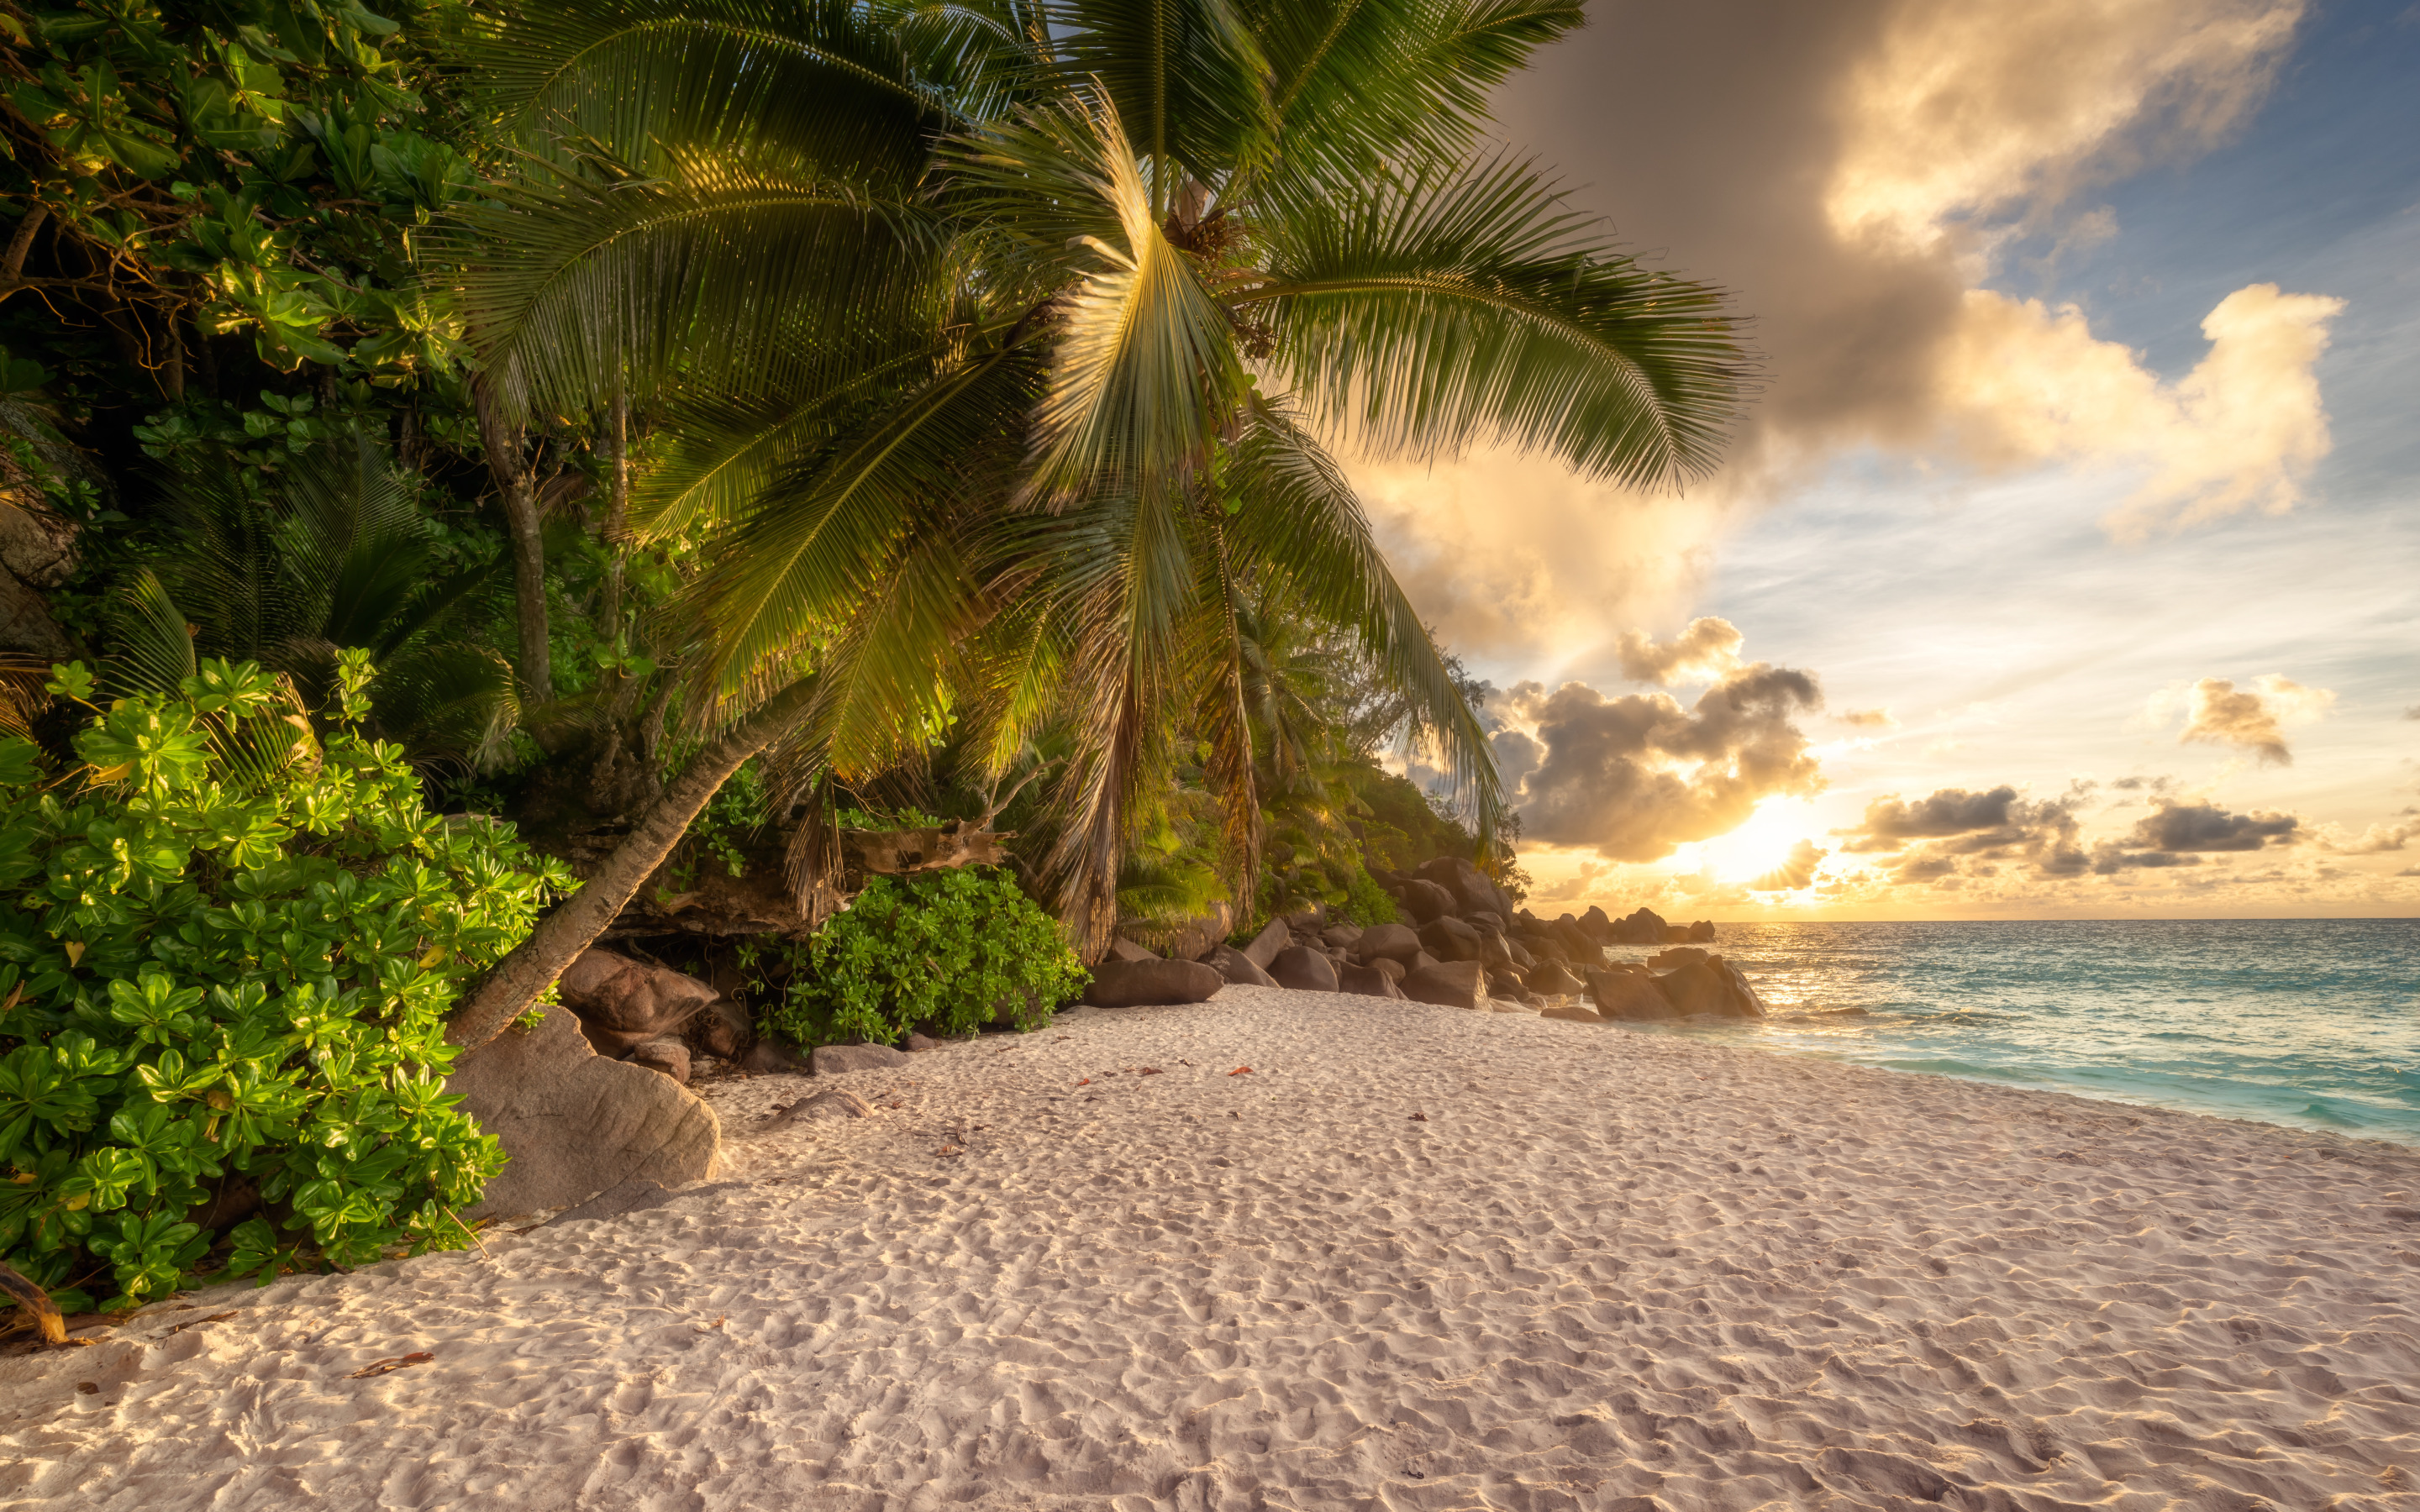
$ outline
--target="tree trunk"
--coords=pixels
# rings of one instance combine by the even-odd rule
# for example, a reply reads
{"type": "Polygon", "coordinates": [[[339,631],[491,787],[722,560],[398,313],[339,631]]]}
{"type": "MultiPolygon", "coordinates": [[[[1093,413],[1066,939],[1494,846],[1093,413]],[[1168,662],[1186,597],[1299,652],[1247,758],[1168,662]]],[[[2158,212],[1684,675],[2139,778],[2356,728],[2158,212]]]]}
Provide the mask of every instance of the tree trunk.
{"type": "Polygon", "coordinates": [[[458,1046],[474,1052],[523,1012],[614,920],[641,887],[672,852],[716,792],[747,759],[768,747],[804,708],[813,693],[813,682],[803,680],[789,686],[736,726],[698,752],[582,887],[541,921],[531,936],[506,956],[450,1025],[447,1038],[458,1046]]]}
{"type": "Polygon", "coordinates": [[[487,378],[474,378],[474,406],[488,466],[501,496],[510,533],[514,568],[520,679],[529,702],[543,703],[552,700],[543,538],[535,479],[524,457],[521,427],[507,422],[487,378]]]}
{"type": "Polygon", "coordinates": [[[626,535],[628,478],[628,406],[626,391],[617,385],[612,406],[609,445],[611,471],[608,509],[601,534],[609,556],[604,594],[604,627],[608,636],[618,642],[621,633],[624,581],[623,551],[626,535]]]}

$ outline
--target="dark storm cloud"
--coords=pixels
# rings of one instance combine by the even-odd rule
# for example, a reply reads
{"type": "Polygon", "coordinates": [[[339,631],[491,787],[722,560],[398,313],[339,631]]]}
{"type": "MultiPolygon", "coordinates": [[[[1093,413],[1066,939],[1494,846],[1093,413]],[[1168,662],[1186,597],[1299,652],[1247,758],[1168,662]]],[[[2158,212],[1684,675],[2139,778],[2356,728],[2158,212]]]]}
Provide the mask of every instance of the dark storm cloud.
{"type": "Polygon", "coordinates": [[[1859,825],[1835,833],[1844,836],[1841,851],[1854,854],[1902,853],[1902,858],[1890,874],[1900,882],[1929,882],[1958,875],[1994,875],[2001,862],[2023,862],[2044,877],[2072,876],[2088,869],[2089,861],[2079,843],[2074,808],[2091,790],[2081,784],[2055,800],[2024,800],[2014,787],[2003,784],[1987,790],[1942,789],[1911,803],[1894,795],[1870,802],[1859,825]]]}
{"type": "Polygon", "coordinates": [[[1796,718],[1822,707],[1821,689],[1811,674],[1760,663],[1738,669],[1688,706],[1661,692],[1609,698],[1585,684],[1571,683],[1549,693],[1539,684],[1522,684],[1498,698],[1497,715],[1535,729],[1509,752],[1544,751],[1517,786],[1507,784],[1528,838],[1550,843],[1590,847],[1606,859],[1640,863],[1667,857],[1679,844],[1724,834],[1746,819],[1767,795],[1813,794],[1823,782],[1796,718]]]}
{"type": "Polygon", "coordinates": [[[2153,813],[2137,822],[2128,842],[2133,848],[2174,854],[2243,852],[2260,849],[2273,842],[2291,844],[2300,822],[2293,815],[2234,813],[2210,804],[2164,802],[2153,813]]]}

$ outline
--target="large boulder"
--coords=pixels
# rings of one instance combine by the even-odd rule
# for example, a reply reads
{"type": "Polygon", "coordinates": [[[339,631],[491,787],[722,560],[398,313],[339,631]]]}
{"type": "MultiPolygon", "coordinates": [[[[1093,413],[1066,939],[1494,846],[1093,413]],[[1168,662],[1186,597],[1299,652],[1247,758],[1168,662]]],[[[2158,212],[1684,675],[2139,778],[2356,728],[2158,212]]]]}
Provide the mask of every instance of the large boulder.
{"type": "Polygon", "coordinates": [[[1591,969],[1586,976],[1589,994],[1600,1017],[1607,1021],[1653,1022],[1680,1017],[1680,1011],[1665,996],[1652,975],[1638,969],[1591,969]]]}
{"type": "Polygon", "coordinates": [[[1414,930],[1400,923],[1376,925],[1365,930],[1356,944],[1356,953],[1362,964],[1369,964],[1379,958],[1391,958],[1399,963],[1407,961],[1422,948],[1420,938],[1414,930]]]}
{"type": "Polygon", "coordinates": [[[1320,937],[1323,943],[1330,947],[1349,950],[1357,945],[1363,932],[1361,927],[1346,923],[1342,923],[1329,926],[1321,932],[1320,937]]]}
{"type": "Polygon", "coordinates": [[[1438,964],[1437,959],[1423,949],[1417,952],[1403,963],[1406,969],[1406,974],[1438,964]]]}
{"type": "Polygon", "coordinates": [[[1481,1006],[1483,995],[1481,967],[1476,961],[1433,964],[1410,971],[1399,986],[1408,999],[1443,1006],[1471,1009],[1481,1006]]]}
{"type": "Polygon", "coordinates": [[[1688,964],[1657,978],[1657,986],[1681,1012],[1689,1016],[1705,1015],[1760,1020],[1767,1016],[1767,1008],[1742,974],[1716,954],[1701,962],[1688,964]]]}
{"type": "Polygon", "coordinates": [[[1569,995],[1580,993],[1585,985],[1560,963],[1549,962],[1533,968],[1524,980],[1524,984],[1533,993],[1549,995],[1569,995]]]}
{"type": "Polygon", "coordinates": [[[1094,1006],[1115,1007],[1188,1004],[1209,1000],[1228,980],[1216,967],[1204,962],[1156,959],[1137,962],[1105,961],[1095,966],[1082,1000],[1094,1006]]]}
{"type": "Polygon", "coordinates": [[[1593,964],[1603,959],[1601,945],[1579,928],[1576,920],[1567,914],[1547,925],[1550,935],[1562,949],[1566,960],[1574,963],[1593,964]]]}
{"type": "Polygon", "coordinates": [[[1214,947],[1202,960],[1219,973],[1228,984],[1270,987],[1277,985],[1265,971],[1242,951],[1223,943],[1214,947]]]}
{"type": "Polygon", "coordinates": [[[1380,956],[1370,959],[1366,964],[1369,969],[1374,970],[1387,977],[1389,981],[1399,983],[1407,973],[1407,969],[1403,963],[1388,957],[1380,956]]]}
{"type": "Polygon", "coordinates": [[[1446,888],[1433,882],[1416,878],[1404,884],[1398,900],[1404,911],[1418,925],[1459,912],[1458,902],[1446,888]]]}
{"type": "Polygon", "coordinates": [[[1122,937],[1111,940],[1107,958],[1123,963],[1131,963],[1162,959],[1158,953],[1134,941],[1122,937]]]}
{"type": "Polygon", "coordinates": [[[826,1045],[812,1050],[810,1060],[814,1073],[820,1076],[866,1071],[892,1069],[908,1063],[908,1054],[890,1046],[871,1043],[826,1045]]]}
{"type": "Polygon", "coordinates": [[[1279,986],[1294,990],[1334,993],[1340,990],[1336,964],[1326,954],[1304,946],[1295,946],[1280,951],[1270,965],[1269,974],[1279,986]]]}
{"type": "MultiPolygon", "coordinates": [[[[1402,1000],[1404,995],[1389,973],[1377,964],[1360,965],[1346,964],[1336,967],[1337,990],[1346,993],[1402,1000]]],[[[1389,960],[1384,964],[1389,966],[1396,964],[1389,960]]]]}
{"type": "Polygon", "coordinates": [[[1615,924],[1615,943],[1663,945],[1668,943],[1668,925],[1661,917],[1643,906],[1615,924]]]}
{"type": "Polygon", "coordinates": [[[1446,916],[1426,922],[1419,928],[1419,936],[1422,948],[1438,960],[1447,962],[1476,961],[1481,960],[1480,933],[1459,918],[1446,916]]]}
{"type": "Polygon", "coordinates": [[[709,1003],[684,1026],[683,1035],[694,1054],[700,1053],[737,1062],[755,1039],[754,1027],[746,1011],[729,996],[721,996],[709,1003]]]}
{"type": "Polygon", "coordinates": [[[1615,942],[1616,927],[1613,920],[1605,913],[1601,906],[1592,905],[1577,919],[1578,927],[1593,940],[1602,945],[1615,942]]]}
{"type": "Polygon", "coordinates": [[[1283,919],[1273,919],[1248,944],[1242,948],[1242,952],[1255,965],[1265,971],[1279,952],[1290,947],[1293,943],[1291,932],[1283,919]]]}
{"type": "Polygon", "coordinates": [[[608,950],[591,948],[575,960],[560,978],[560,999],[574,1014],[596,1051],[617,1059],[644,1042],[677,1032],[720,995],[711,985],[693,977],[608,950]]]}
{"type": "Polygon", "coordinates": [[[1500,934],[1482,930],[1478,932],[1478,959],[1489,972],[1514,969],[1510,942],[1500,934]]]}
{"type": "Polygon", "coordinates": [[[446,1088],[486,1133],[498,1138],[510,1161],[464,1216],[509,1215],[573,1206],[627,1180],[642,1178],[670,1188],[715,1175],[721,1134],[714,1110],[667,1074],[597,1055],[574,1013],[562,1006],[548,1006],[538,1026],[528,1031],[510,1029],[459,1059],[446,1088]]]}
{"type": "Polygon", "coordinates": [[[678,1036],[663,1036],[639,1045],[625,1057],[628,1063],[661,1072],[685,1085],[691,1077],[691,1057],[688,1044],[678,1036]]]}
{"type": "Polygon", "coordinates": [[[1203,914],[1171,921],[1156,921],[1148,924],[1135,923],[1125,926],[1140,942],[1152,946],[1156,952],[1172,959],[1202,960],[1212,947],[1226,940],[1235,927],[1234,906],[1225,899],[1213,903],[1203,914]]]}
{"type": "MultiPolygon", "coordinates": [[[[1539,932],[1524,937],[1523,943],[1536,960],[1570,961],[1575,959],[1560,940],[1542,928],[1539,932]]],[[[1587,953],[1588,959],[1596,960],[1602,959],[1601,951],[1591,950],[1587,953]]]]}
{"type": "Polygon", "coordinates": [[[1709,959],[1710,952],[1701,948],[1686,946],[1676,946],[1666,949],[1648,958],[1647,965],[1659,970],[1668,970],[1683,965],[1701,963],[1709,959]]]}
{"type": "Polygon", "coordinates": [[[1443,887],[1454,898],[1458,914],[1484,911],[1508,917],[1514,911],[1509,898],[1467,858],[1448,856],[1434,858],[1418,869],[1419,877],[1443,887]]]}
{"type": "Polygon", "coordinates": [[[1715,938],[1715,926],[1711,920],[1699,920],[1688,925],[1687,939],[1693,943],[1712,943],[1715,938]]]}
{"type": "Polygon", "coordinates": [[[1521,942],[1506,937],[1504,947],[1511,964],[1514,968],[1525,972],[1538,964],[1537,959],[1521,942]]]}

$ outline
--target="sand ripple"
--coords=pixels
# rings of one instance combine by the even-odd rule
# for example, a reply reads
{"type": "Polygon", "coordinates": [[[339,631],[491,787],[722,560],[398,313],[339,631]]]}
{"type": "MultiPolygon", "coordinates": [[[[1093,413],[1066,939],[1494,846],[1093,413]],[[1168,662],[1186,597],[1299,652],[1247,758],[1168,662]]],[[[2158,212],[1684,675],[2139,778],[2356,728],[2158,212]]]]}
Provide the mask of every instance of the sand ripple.
{"type": "Polygon", "coordinates": [[[2420,1508],[2420,1153],[2271,1128],[1878,1072],[1602,1027],[1331,996],[1233,988],[1202,1008],[1091,1011],[1043,1034],[952,1047],[846,1080],[876,1118],[747,1132],[812,1085],[785,1077],[721,1084],[713,1094],[741,1157],[734,1181],[622,1221],[551,1226],[470,1252],[208,1295],[194,1312],[154,1310],[96,1350],[0,1362],[0,1505],[116,1509],[350,1507],[1013,1509],[1961,1507],[1965,1508],[2420,1508]],[[349,1372],[412,1350],[434,1361],[368,1380],[349,1372]]]}

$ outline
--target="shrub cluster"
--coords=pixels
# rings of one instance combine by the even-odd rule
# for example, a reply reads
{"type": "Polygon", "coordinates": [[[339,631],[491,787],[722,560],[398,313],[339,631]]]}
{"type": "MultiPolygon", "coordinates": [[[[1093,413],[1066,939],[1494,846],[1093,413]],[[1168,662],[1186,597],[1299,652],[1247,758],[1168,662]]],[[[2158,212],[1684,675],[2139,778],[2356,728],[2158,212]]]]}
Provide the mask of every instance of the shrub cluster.
{"type": "Polygon", "coordinates": [[[1056,1008],[1080,992],[1089,979],[1058,921],[1031,901],[1003,872],[971,867],[946,870],[912,880],[877,876],[815,935],[805,969],[793,975],[786,993],[759,1010],[760,1028],[797,1045],[852,1039],[893,1042],[914,1028],[959,1036],[1002,1019],[1024,1030],[1041,1026],[1056,1008]]]}
{"type": "MultiPolygon", "coordinates": [[[[207,661],[175,696],[136,696],[99,710],[73,740],[74,761],[57,760],[22,734],[0,737],[0,1257],[54,1292],[62,1306],[132,1305],[176,1288],[221,1242],[200,1210],[254,1209],[228,1235],[227,1268],[242,1275],[468,1243],[458,1211],[502,1165],[502,1151],[442,1090],[453,1056],[442,1024],[464,979],[484,971],[526,933],[550,892],[569,884],[557,863],[535,864],[505,826],[429,816],[399,750],[359,734],[370,670],[362,653],[345,654],[334,729],[318,737],[286,683],[254,666],[207,661]]],[[[88,673],[59,668],[49,690],[82,702],[93,696],[88,673]]]]}

